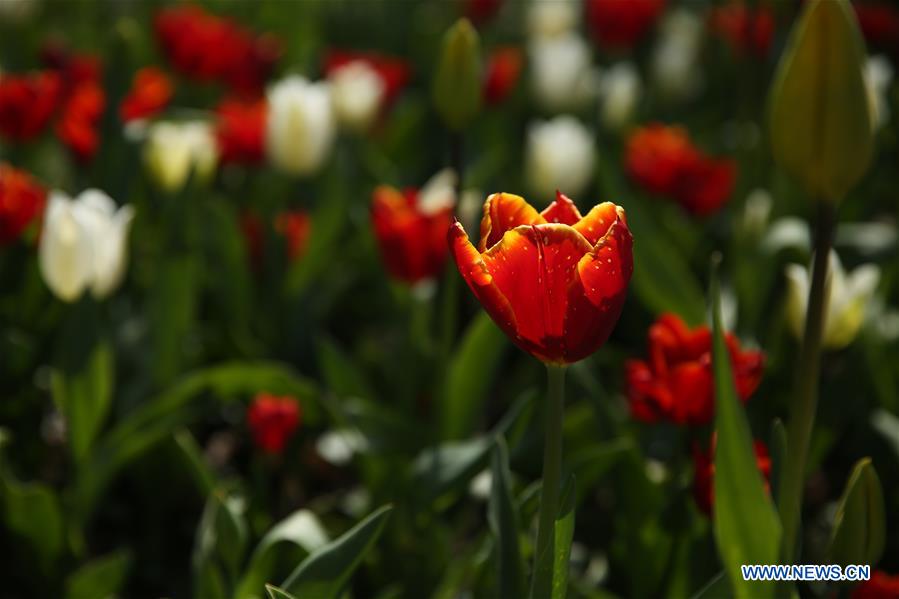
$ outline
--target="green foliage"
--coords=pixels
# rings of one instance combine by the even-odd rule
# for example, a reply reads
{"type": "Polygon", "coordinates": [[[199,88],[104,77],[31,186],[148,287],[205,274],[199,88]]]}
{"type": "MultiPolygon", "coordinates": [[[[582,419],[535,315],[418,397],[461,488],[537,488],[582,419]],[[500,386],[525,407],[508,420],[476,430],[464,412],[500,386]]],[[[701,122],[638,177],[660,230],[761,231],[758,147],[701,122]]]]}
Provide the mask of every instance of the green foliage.
{"type": "Polygon", "coordinates": [[[876,565],[884,549],[885,541],[885,515],[883,495],[879,478],[869,458],[862,458],[855,466],[847,482],[835,516],[832,536],[828,554],[832,563],[843,565],[856,564],[876,565]]]}
{"type": "Polygon", "coordinates": [[[488,509],[488,518],[495,543],[497,570],[497,593],[503,597],[518,597],[523,596],[524,583],[522,557],[519,544],[518,519],[512,496],[512,483],[508,460],[508,450],[501,436],[494,446],[491,462],[492,485],[488,509]]]}
{"type": "Polygon", "coordinates": [[[130,553],[126,551],[119,551],[90,561],[71,574],[66,581],[66,599],[82,599],[88,597],[99,599],[107,599],[118,595],[132,565],[133,559],[130,553]]]}
{"type": "Polygon", "coordinates": [[[559,507],[559,512],[554,525],[554,544],[552,594],[552,599],[564,599],[568,596],[569,563],[575,525],[576,486],[574,477],[570,476],[562,491],[559,507]]]}

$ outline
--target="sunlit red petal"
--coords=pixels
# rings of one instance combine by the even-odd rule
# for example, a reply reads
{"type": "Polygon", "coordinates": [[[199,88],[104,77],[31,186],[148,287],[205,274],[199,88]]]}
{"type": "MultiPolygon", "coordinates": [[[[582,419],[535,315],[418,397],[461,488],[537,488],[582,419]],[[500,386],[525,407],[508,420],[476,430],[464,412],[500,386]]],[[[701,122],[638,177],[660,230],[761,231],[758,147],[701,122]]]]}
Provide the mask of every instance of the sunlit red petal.
{"type": "Polygon", "coordinates": [[[540,213],[546,223],[557,223],[573,225],[581,219],[581,214],[572,200],[557,190],[556,199],[545,209],[540,213]]]}
{"type": "Polygon", "coordinates": [[[506,193],[499,193],[489,196],[484,206],[484,215],[481,223],[479,249],[482,253],[492,247],[501,240],[506,232],[522,225],[541,224],[546,222],[538,212],[520,196],[506,193]]]}

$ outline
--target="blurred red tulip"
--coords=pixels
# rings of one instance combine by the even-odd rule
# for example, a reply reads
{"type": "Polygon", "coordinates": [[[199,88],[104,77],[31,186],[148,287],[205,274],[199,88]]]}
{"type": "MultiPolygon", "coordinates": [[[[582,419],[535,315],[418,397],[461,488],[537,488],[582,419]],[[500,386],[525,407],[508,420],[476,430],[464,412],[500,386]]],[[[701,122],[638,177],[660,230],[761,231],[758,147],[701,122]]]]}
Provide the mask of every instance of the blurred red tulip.
{"type": "Polygon", "coordinates": [[[462,0],[463,6],[463,12],[466,17],[476,24],[482,23],[491,19],[498,13],[502,5],[502,0],[462,0]]]}
{"type": "MultiPolygon", "coordinates": [[[[710,451],[707,453],[695,446],[693,451],[695,472],[694,477],[694,498],[699,508],[706,514],[711,516],[714,504],[714,475],[715,471],[714,456],[716,440],[713,435],[710,451]]],[[[770,492],[769,482],[771,471],[771,461],[767,448],[763,442],[755,440],[754,445],[757,466],[764,478],[766,491],[770,492]]]]}
{"type": "Polygon", "coordinates": [[[150,66],[140,69],[134,76],[131,89],[126,97],[122,101],[119,108],[120,119],[126,123],[133,120],[152,117],[164,110],[171,100],[174,90],[171,80],[167,74],[159,68],[150,66]]]}
{"type": "Polygon", "coordinates": [[[259,393],[254,397],[247,411],[247,422],[256,446],[266,453],[273,454],[280,454],[299,425],[301,413],[299,402],[294,398],[289,396],[277,396],[266,393],[259,393]]]}
{"type": "Polygon", "coordinates": [[[0,162],[0,245],[6,245],[16,240],[29,225],[42,214],[46,201],[46,191],[26,172],[0,162]]]}
{"type": "Polygon", "coordinates": [[[163,9],[155,17],[155,28],[157,39],[168,59],[178,71],[190,78],[203,82],[215,81],[226,84],[234,91],[245,94],[259,94],[283,50],[281,42],[271,35],[256,36],[232,20],[207,13],[203,8],[193,5],[182,5],[163,9]]]}
{"type": "Polygon", "coordinates": [[[693,215],[705,216],[718,210],[731,195],[736,175],[736,166],[733,161],[709,158],[693,145],[685,129],[678,126],[668,126],[656,123],[643,127],[633,132],[627,142],[625,156],[625,166],[629,176],[648,192],[672,198],[693,215]]]}
{"type": "Polygon", "coordinates": [[[220,161],[224,164],[230,163],[245,164],[258,164],[265,158],[265,137],[267,104],[264,98],[252,100],[225,99],[216,107],[217,121],[215,132],[220,154],[220,161]]]}
{"type": "Polygon", "coordinates": [[[762,58],[766,57],[770,50],[775,28],[775,22],[772,10],[767,6],[760,6],[752,10],[740,2],[733,2],[726,5],[712,8],[709,14],[709,27],[711,31],[726,41],[737,55],[747,54],[762,58]]]}
{"type": "Polygon", "coordinates": [[[852,599],[899,599],[899,575],[892,576],[882,571],[873,571],[869,580],[861,582],[856,586],[851,595],[852,599]]]}
{"type": "Polygon", "coordinates": [[[398,280],[413,284],[436,277],[443,271],[447,256],[446,233],[453,221],[454,205],[436,205],[433,210],[421,204],[419,190],[411,189],[404,193],[390,186],[379,186],[374,190],[371,212],[374,231],[381,255],[389,273],[398,280]]]}
{"type": "MultiPolygon", "coordinates": [[[[300,259],[306,250],[311,233],[312,222],[310,216],[305,212],[300,210],[284,211],[276,216],[273,224],[275,232],[284,237],[286,242],[288,259],[292,261],[300,259]]],[[[240,226],[246,242],[249,256],[254,268],[258,269],[261,265],[264,249],[264,235],[263,222],[255,214],[248,212],[240,217],[240,226]]]]}
{"type": "MultiPolygon", "coordinates": [[[[711,331],[706,325],[691,329],[675,314],[664,314],[648,330],[648,360],[628,360],[625,365],[628,398],[633,416],[638,420],[649,422],[663,420],[679,424],[706,425],[713,419],[715,401],[711,355],[712,341],[711,331]]],[[[738,396],[745,403],[760,384],[765,358],[760,351],[743,351],[734,335],[726,334],[725,339],[730,353],[738,396]]]]}
{"type": "Polygon", "coordinates": [[[544,362],[562,364],[572,363],[591,355],[607,340],[622,310],[633,266],[631,234],[628,230],[623,209],[609,202],[595,206],[583,217],[570,199],[558,192],[556,200],[539,213],[521,197],[504,193],[490,195],[484,206],[480,243],[476,250],[458,221],[450,230],[449,239],[459,271],[483,306],[500,328],[521,348],[544,362]]]}
{"type": "Polygon", "coordinates": [[[41,133],[46,127],[58,105],[62,89],[62,82],[58,74],[50,71],[44,71],[25,75],[16,75],[0,74],[0,135],[14,142],[29,141],[41,133]]]}
{"type": "Polygon", "coordinates": [[[56,132],[61,141],[72,151],[78,161],[83,162],[90,161],[95,155],[99,147],[100,139],[99,124],[106,102],[105,92],[97,83],[86,82],[78,85],[71,91],[65,101],[58,121],[56,125],[56,132]]]}
{"type": "Polygon", "coordinates": [[[893,4],[885,2],[870,1],[866,2],[853,2],[852,5],[855,10],[859,23],[860,28],[867,42],[871,47],[887,51],[895,55],[899,55],[899,9],[893,4]]]}
{"type": "Polygon", "coordinates": [[[487,104],[494,105],[502,103],[515,88],[519,80],[524,64],[523,52],[515,46],[500,47],[492,53],[487,64],[484,88],[484,99],[487,104]]]}
{"type": "Polygon", "coordinates": [[[601,46],[613,49],[624,50],[632,48],[645,36],[663,11],[666,0],[586,0],[586,14],[589,27],[594,37],[601,46]]]}
{"type": "Polygon", "coordinates": [[[326,75],[330,75],[336,70],[354,62],[363,62],[377,73],[384,86],[384,93],[383,108],[389,107],[409,80],[411,75],[411,67],[407,61],[373,52],[364,52],[337,50],[332,50],[327,53],[324,62],[324,70],[326,75]]]}

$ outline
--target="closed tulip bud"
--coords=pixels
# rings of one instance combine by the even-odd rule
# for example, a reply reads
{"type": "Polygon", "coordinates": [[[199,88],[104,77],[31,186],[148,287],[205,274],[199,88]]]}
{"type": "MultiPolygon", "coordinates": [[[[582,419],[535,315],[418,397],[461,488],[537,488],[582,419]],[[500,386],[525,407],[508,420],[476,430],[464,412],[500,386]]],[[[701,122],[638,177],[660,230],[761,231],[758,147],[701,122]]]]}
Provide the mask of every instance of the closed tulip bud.
{"type": "Polygon", "coordinates": [[[448,128],[455,131],[463,129],[478,113],[481,103],[481,82],[480,43],[478,34],[467,19],[460,19],[445,34],[432,89],[434,106],[448,128]]]}
{"type": "Polygon", "coordinates": [[[335,69],[328,77],[331,84],[333,104],[337,120],[340,125],[352,131],[364,131],[371,125],[378,113],[385,95],[385,85],[380,75],[370,66],[362,61],[354,61],[335,69]]]}
{"type": "Polygon", "coordinates": [[[123,278],[127,263],[127,239],[134,213],[133,207],[125,206],[117,209],[113,200],[102,191],[91,189],[82,192],[74,201],[59,191],[51,192],[40,241],[39,254],[40,271],[48,287],[61,300],[71,302],[77,300],[87,288],[98,299],[104,298],[117,288],[123,278]]]}
{"type": "Polygon", "coordinates": [[[613,130],[620,130],[632,122],[642,91],[642,84],[638,71],[631,62],[623,62],[615,65],[603,74],[600,86],[600,93],[602,97],[600,108],[600,117],[604,125],[613,130]]]}
{"type": "Polygon", "coordinates": [[[331,99],[330,86],[324,82],[313,83],[300,76],[290,76],[271,86],[267,95],[269,109],[266,133],[266,150],[270,160],[278,168],[291,175],[305,176],[313,174],[320,170],[330,154],[336,134],[336,124],[331,99]]]}
{"type": "Polygon", "coordinates": [[[799,181],[810,196],[832,202],[840,200],[867,171],[873,152],[872,118],[864,74],[864,46],[856,19],[848,2],[844,0],[815,0],[806,2],[801,15],[794,26],[788,45],[780,61],[769,98],[769,131],[774,160],[799,181]]]}
{"type": "Polygon", "coordinates": [[[548,110],[556,112],[579,108],[596,97],[599,85],[599,72],[592,64],[590,47],[584,39],[572,32],[560,36],[537,39],[530,44],[529,52],[531,61],[530,75],[532,92],[540,105],[548,110]]]}
{"type": "Polygon", "coordinates": [[[578,120],[570,116],[560,116],[550,120],[531,124],[527,139],[526,158],[529,181],[534,190],[540,197],[551,198],[556,190],[565,189],[576,195],[584,191],[592,179],[596,158],[596,151],[592,134],[578,120]]]}
{"type": "Polygon", "coordinates": [[[147,169],[156,184],[167,192],[173,193],[182,189],[192,175],[199,180],[207,180],[212,176],[218,161],[217,145],[212,128],[208,123],[197,121],[184,123],[166,122],[155,123],[149,127],[144,148],[144,158],[147,169]]]}
{"type": "MultiPolygon", "coordinates": [[[[829,269],[830,275],[827,281],[827,299],[822,344],[827,349],[840,349],[849,345],[857,335],[864,321],[868,306],[878,285],[880,277],[880,268],[872,264],[865,264],[848,273],[844,270],[836,252],[831,251],[829,269]]],[[[798,339],[802,338],[806,315],[810,276],[809,270],[799,265],[791,264],[786,268],[787,286],[787,312],[788,322],[793,333],[798,339]]]]}
{"type": "Polygon", "coordinates": [[[530,5],[527,16],[528,22],[528,34],[534,38],[548,38],[564,34],[576,28],[578,23],[580,7],[572,0],[563,0],[548,2],[534,0],[530,5]]]}

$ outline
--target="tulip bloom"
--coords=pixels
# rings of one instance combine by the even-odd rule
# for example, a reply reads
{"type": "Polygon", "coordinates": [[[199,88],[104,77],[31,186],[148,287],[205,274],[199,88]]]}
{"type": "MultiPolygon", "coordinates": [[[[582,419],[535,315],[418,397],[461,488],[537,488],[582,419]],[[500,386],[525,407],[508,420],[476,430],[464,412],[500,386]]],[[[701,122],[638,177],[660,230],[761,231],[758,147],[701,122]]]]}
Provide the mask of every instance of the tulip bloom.
{"type": "Polygon", "coordinates": [[[484,99],[487,104],[496,105],[504,102],[515,88],[522,72],[524,60],[522,52],[519,48],[512,46],[498,48],[490,55],[487,65],[483,91],[484,99]]]}
{"type": "Polygon", "coordinates": [[[299,425],[301,414],[300,406],[295,398],[288,396],[277,396],[266,393],[259,393],[253,399],[247,411],[247,422],[256,446],[266,453],[271,454],[280,454],[299,425]]]}
{"type": "MultiPolygon", "coordinates": [[[[706,325],[690,330],[677,315],[664,314],[648,329],[649,355],[647,360],[630,360],[625,364],[628,397],[633,417],[649,423],[664,420],[679,424],[704,425],[712,421],[715,400],[711,353],[712,349],[712,334],[706,325]]],[[[725,338],[730,355],[738,395],[744,403],[754,393],[760,382],[765,358],[761,352],[742,350],[737,339],[728,333],[725,338]]]]}
{"type": "Polygon", "coordinates": [[[536,193],[541,196],[549,196],[563,185],[573,194],[582,193],[591,182],[596,162],[596,153],[594,135],[580,121],[569,115],[562,115],[547,121],[540,121],[530,124],[527,137],[526,154],[527,174],[528,182],[536,193]]]}
{"type": "Polygon", "coordinates": [[[899,596],[899,575],[890,575],[882,571],[873,571],[869,580],[860,582],[855,588],[851,595],[851,599],[894,599],[899,596]]]}
{"type": "Polygon", "coordinates": [[[592,354],[607,340],[622,310],[633,267],[632,240],[622,208],[608,202],[593,207],[586,216],[582,216],[573,202],[562,194],[542,212],[538,212],[521,197],[504,193],[490,195],[485,203],[479,244],[476,250],[459,222],[449,230],[449,240],[459,271],[487,312],[516,345],[546,363],[563,365],[575,362],[592,354]]]}
{"type": "Polygon", "coordinates": [[[47,71],[26,75],[14,75],[0,74],[0,136],[15,142],[23,142],[31,140],[40,134],[49,122],[58,105],[62,89],[62,82],[57,73],[47,71]]]}
{"type": "MultiPolygon", "coordinates": [[[[824,320],[824,328],[821,342],[823,347],[829,349],[840,349],[849,345],[856,337],[864,321],[868,306],[877,288],[880,278],[880,268],[873,264],[864,264],[847,273],[835,251],[831,250],[829,257],[828,277],[825,290],[828,298],[824,320]]],[[[811,270],[796,264],[791,264],[786,267],[787,288],[787,319],[791,330],[796,338],[801,340],[804,332],[811,275],[811,270]]]]}
{"type": "Polygon", "coordinates": [[[732,49],[736,54],[748,54],[761,58],[766,57],[770,49],[775,27],[774,15],[769,7],[763,6],[753,9],[748,8],[740,3],[733,2],[727,5],[713,8],[709,16],[709,27],[711,31],[722,38],[732,49]]]}
{"type": "Polygon", "coordinates": [[[588,25],[597,41],[601,46],[613,49],[626,50],[631,48],[640,41],[654,24],[664,8],[666,0],[587,0],[586,8],[588,25]]]}
{"type": "Polygon", "coordinates": [[[99,127],[101,117],[106,105],[106,95],[99,83],[85,82],[76,86],[65,100],[56,129],[57,136],[72,152],[77,160],[83,163],[91,160],[99,149],[100,139],[99,127]]]}
{"type": "Polygon", "coordinates": [[[174,92],[173,84],[167,74],[157,67],[146,67],[141,69],[135,74],[131,89],[120,105],[119,110],[120,117],[123,122],[127,122],[152,117],[164,110],[171,100],[174,92]]]}
{"type": "Polygon", "coordinates": [[[891,3],[881,0],[852,2],[852,7],[856,13],[861,31],[869,47],[886,51],[895,56],[899,55],[899,10],[891,3]]]}
{"type": "MultiPolygon", "coordinates": [[[[694,446],[694,498],[699,508],[707,515],[711,516],[714,504],[714,481],[715,467],[714,462],[715,438],[713,437],[710,453],[707,453],[694,446]]],[[[771,460],[767,448],[763,442],[757,440],[753,442],[757,466],[764,479],[766,491],[770,492],[769,482],[771,471],[771,460]]]]}
{"type": "Polygon", "coordinates": [[[207,179],[212,176],[218,161],[218,153],[211,127],[208,123],[201,121],[191,122],[156,122],[149,129],[143,152],[146,166],[153,179],[161,188],[170,193],[178,192],[187,182],[192,173],[199,179],[207,179]]]}
{"type": "Polygon", "coordinates": [[[729,197],[734,185],[736,167],[732,161],[709,158],[694,146],[687,133],[682,127],[652,124],[641,128],[632,134],[627,143],[625,161],[626,170],[631,178],[650,193],[667,196],[673,199],[689,212],[698,216],[708,215],[718,210],[729,197]]]}
{"type": "Polygon", "coordinates": [[[224,99],[216,109],[217,119],[215,129],[215,135],[222,164],[258,164],[265,158],[265,144],[267,105],[265,98],[256,100],[244,101],[236,99],[224,99]]]}
{"type": "Polygon", "coordinates": [[[382,85],[383,93],[380,104],[381,108],[385,109],[393,103],[404,86],[408,83],[411,73],[411,68],[405,60],[388,56],[373,52],[356,52],[337,50],[330,50],[325,58],[324,65],[325,73],[329,79],[343,67],[356,63],[363,64],[376,74],[382,85]]]}
{"type": "Polygon", "coordinates": [[[39,262],[41,273],[48,287],[59,299],[69,302],[77,300],[87,287],[98,300],[106,297],[121,283],[127,264],[127,239],[134,213],[133,207],[125,206],[116,209],[115,202],[102,191],[91,189],[83,192],[74,200],[59,191],[51,192],[40,239],[39,262]]]}
{"type": "Polygon", "coordinates": [[[9,244],[18,238],[22,233],[43,211],[46,199],[46,192],[28,173],[14,168],[6,164],[0,163],[0,246],[9,244]]]}
{"type": "Polygon", "coordinates": [[[289,174],[304,176],[313,174],[322,168],[331,151],[336,135],[336,121],[332,105],[330,90],[328,83],[313,83],[300,76],[291,76],[276,83],[269,89],[267,94],[268,110],[266,136],[266,148],[268,157],[274,165],[289,174]]]}
{"type": "Polygon", "coordinates": [[[456,201],[455,186],[456,174],[448,168],[433,177],[419,190],[411,189],[402,192],[390,186],[380,186],[374,190],[371,212],[373,227],[377,243],[387,270],[393,277],[410,285],[433,279],[443,271],[447,256],[446,232],[452,223],[456,201]]]}

